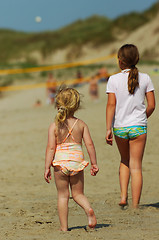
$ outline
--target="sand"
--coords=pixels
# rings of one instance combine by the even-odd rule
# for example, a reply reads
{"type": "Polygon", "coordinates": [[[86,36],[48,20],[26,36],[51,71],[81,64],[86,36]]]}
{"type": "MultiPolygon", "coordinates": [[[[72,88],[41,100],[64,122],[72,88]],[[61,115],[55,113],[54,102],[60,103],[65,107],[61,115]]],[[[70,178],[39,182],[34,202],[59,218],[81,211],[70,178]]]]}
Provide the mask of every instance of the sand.
{"type": "MultiPolygon", "coordinates": [[[[58,231],[59,227],[57,208],[57,194],[53,178],[49,185],[44,180],[43,176],[44,170],[44,159],[48,127],[53,120],[56,113],[54,106],[46,104],[45,89],[40,89],[26,90],[8,93],[3,96],[0,100],[1,119],[0,120],[0,131],[1,141],[0,148],[1,156],[0,161],[1,165],[0,172],[0,240],[48,240],[52,239],[57,240],[78,239],[82,240],[97,239],[120,239],[125,240],[129,239],[134,240],[138,239],[142,240],[159,239],[159,176],[158,171],[159,167],[158,154],[159,153],[158,142],[159,131],[158,124],[159,115],[158,106],[149,121],[148,134],[148,139],[143,162],[143,171],[144,183],[140,205],[139,209],[135,210],[131,208],[131,188],[129,188],[129,206],[122,209],[118,204],[120,197],[120,193],[118,177],[119,159],[119,154],[115,142],[112,147],[105,144],[105,110],[106,98],[105,91],[106,83],[100,84],[100,98],[98,103],[92,103],[88,95],[88,84],[77,89],[84,94],[82,108],[76,115],[87,123],[89,127],[95,144],[100,171],[96,177],[90,176],[90,165],[85,170],[85,193],[89,200],[96,214],[98,223],[96,229],[90,231],[87,227],[87,219],[82,209],[71,199],[69,203],[69,232],[65,233],[58,231]],[[34,108],[33,105],[37,99],[41,99],[42,103],[41,107],[34,108]]],[[[156,101],[159,101],[158,90],[159,92],[159,85],[158,76],[151,76],[156,90],[156,101]]],[[[88,156],[84,147],[85,157],[88,161],[88,156]]]]}
{"type": "MultiPolygon", "coordinates": [[[[48,55],[44,58],[40,51],[32,51],[29,56],[37,62],[38,64],[43,65],[57,64],[67,62],[71,62],[76,61],[76,62],[85,60],[96,59],[98,55],[98,57],[103,57],[111,54],[117,52],[122,45],[126,43],[132,43],[139,47],[140,52],[140,56],[144,56],[145,59],[158,60],[159,62],[159,46],[158,42],[159,36],[158,24],[159,20],[159,14],[149,22],[144,24],[136,29],[130,33],[128,30],[128,32],[122,31],[118,29],[114,30],[114,36],[116,40],[112,42],[104,44],[97,46],[91,43],[87,43],[78,49],[80,54],[77,54],[77,49],[70,45],[62,49],[55,50],[48,55]]],[[[110,64],[114,62],[114,60],[110,61],[109,59],[110,64]]],[[[16,59],[14,62],[18,61],[16,59]]]]}

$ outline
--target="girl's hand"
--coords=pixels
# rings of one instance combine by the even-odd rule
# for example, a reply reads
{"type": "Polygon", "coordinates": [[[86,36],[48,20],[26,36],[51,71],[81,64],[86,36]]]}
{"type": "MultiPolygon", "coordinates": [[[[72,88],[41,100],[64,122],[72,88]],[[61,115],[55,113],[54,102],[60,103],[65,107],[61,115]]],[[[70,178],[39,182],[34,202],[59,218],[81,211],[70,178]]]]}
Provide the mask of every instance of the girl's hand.
{"type": "Polygon", "coordinates": [[[107,130],[105,139],[106,139],[107,144],[112,145],[113,143],[113,134],[111,129],[109,130],[107,130]]]}
{"type": "Polygon", "coordinates": [[[90,171],[92,176],[96,176],[97,172],[98,174],[99,169],[97,165],[96,164],[92,164],[94,165],[91,165],[91,167],[90,171]]]}
{"type": "Polygon", "coordinates": [[[50,183],[49,178],[51,180],[52,179],[51,175],[51,171],[50,168],[48,169],[46,169],[44,175],[45,181],[48,183],[50,183]]]}

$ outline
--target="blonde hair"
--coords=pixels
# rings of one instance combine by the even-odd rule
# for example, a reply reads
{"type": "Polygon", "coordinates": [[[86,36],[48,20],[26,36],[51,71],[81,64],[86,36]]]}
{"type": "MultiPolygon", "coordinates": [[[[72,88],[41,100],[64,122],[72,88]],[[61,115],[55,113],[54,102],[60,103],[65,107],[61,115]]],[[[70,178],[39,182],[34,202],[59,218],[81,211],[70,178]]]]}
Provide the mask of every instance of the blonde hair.
{"type": "Polygon", "coordinates": [[[72,88],[67,88],[60,90],[56,96],[55,105],[56,108],[57,106],[58,112],[55,118],[56,125],[63,124],[67,118],[73,116],[75,111],[77,111],[80,105],[80,95],[78,91],[72,88]]]}
{"type": "Polygon", "coordinates": [[[130,68],[130,71],[128,77],[128,90],[130,94],[133,94],[135,90],[135,88],[139,86],[138,77],[138,70],[136,66],[134,66],[138,63],[139,59],[139,54],[138,50],[136,46],[132,44],[125,44],[119,49],[118,54],[118,58],[122,63],[125,68],[130,68]]]}

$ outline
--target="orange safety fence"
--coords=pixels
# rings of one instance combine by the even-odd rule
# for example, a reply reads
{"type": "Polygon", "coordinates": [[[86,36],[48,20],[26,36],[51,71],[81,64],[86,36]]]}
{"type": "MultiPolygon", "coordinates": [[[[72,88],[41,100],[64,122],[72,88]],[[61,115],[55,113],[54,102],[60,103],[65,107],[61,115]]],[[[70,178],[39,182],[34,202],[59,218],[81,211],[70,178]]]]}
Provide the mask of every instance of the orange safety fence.
{"type": "MultiPolygon", "coordinates": [[[[37,88],[45,88],[50,87],[48,86],[52,84],[51,83],[47,83],[47,82],[45,83],[41,83],[29,84],[19,85],[15,86],[17,85],[12,85],[8,86],[0,87],[0,91],[5,91],[3,92],[12,91],[25,90],[37,88]]],[[[82,84],[90,81],[91,77],[87,77],[83,78],[77,79],[72,79],[64,81],[56,81],[56,85],[57,87],[63,84],[69,85],[82,84]]],[[[107,74],[104,76],[103,74],[102,78],[106,78],[110,76],[111,75],[107,74]]],[[[100,77],[97,78],[100,79],[100,77]]]]}
{"type": "Polygon", "coordinates": [[[16,74],[25,73],[38,72],[54,70],[59,69],[69,68],[78,66],[82,66],[92,64],[97,62],[101,62],[109,59],[117,57],[116,56],[116,54],[110,54],[110,55],[93,59],[91,60],[84,60],[80,62],[76,62],[60,64],[53,65],[47,66],[36,67],[32,68],[16,69],[0,69],[0,75],[16,74]]]}
{"type": "MultiPolygon", "coordinates": [[[[116,54],[112,54],[107,56],[97,58],[90,60],[85,60],[81,62],[75,62],[63,64],[54,65],[50,66],[44,66],[32,68],[16,69],[0,69],[0,75],[8,75],[13,74],[28,73],[35,72],[48,71],[52,70],[59,69],[69,68],[77,66],[82,66],[92,64],[97,62],[101,62],[107,60],[111,58],[115,58],[116,56],[116,54]]],[[[38,83],[34,84],[16,85],[2,86],[0,87],[0,91],[10,91],[25,90],[35,88],[44,88],[48,87],[47,83],[38,83]]],[[[66,80],[64,83],[67,85],[77,84],[87,82],[90,80],[90,77],[85,77],[87,78],[76,79],[66,80]]],[[[57,81],[55,85],[60,86],[63,82],[61,81],[57,81]]],[[[107,73],[105,77],[109,77],[109,73],[108,75],[107,73]]],[[[103,77],[105,76],[100,76],[103,77]]]]}

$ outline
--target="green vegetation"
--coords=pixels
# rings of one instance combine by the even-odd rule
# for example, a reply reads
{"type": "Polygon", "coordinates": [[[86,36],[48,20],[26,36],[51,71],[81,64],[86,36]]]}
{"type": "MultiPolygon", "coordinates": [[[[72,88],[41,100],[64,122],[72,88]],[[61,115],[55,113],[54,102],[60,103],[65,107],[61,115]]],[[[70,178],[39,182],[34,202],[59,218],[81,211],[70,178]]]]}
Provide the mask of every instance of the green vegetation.
{"type": "Polygon", "coordinates": [[[118,36],[114,33],[121,31],[130,32],[144,24],[154,18],[157,13],[159,9],[159,4],[158,2],[149,9],[142,13],[135,12],[121,16],[115,19],[116,20],[111,20],[105,17],[97,16],[93,16],[87,19],[83,20],[79,20],[63,28],[56,31],[52,31],[36,33],[28,33],[2,29],[0,31],[0,67],[5,68],[10,60],[19,59],[24,59],[20,61],[26,62],[24,67],[29,66],[37,66],[35,59],[29,57],[31,52],[36,51],[40,52],[44,58],[52,52],[53,53],[56,49],[60,49],[64,48],[68,46],[72,46],[71,52],[68,56],[71,60],[71,54],[78,57],[81,53],[81,48],[84,44],[89,43],[93,44],[95,47],[104,43],[115,41],[118,36]]]}
{"type": "Polygon", "coordinates": [[[117,28],[124,30],[125,30],[129,32],[130,32],[136,29],[149,21],[148,16],[147,18],[144,14],[136,13],[138,12],[133,12],[131,13],[120,17],[115,20],[114,19],[113,26],[119,27],[117,28]]]}
{"type": "Polygon", "coordinates": [[[150,21],[156,16],[159,11],[159,2],[155,3],[157,4],[152,5],[152,7],[142,13],[135,12],[129,13],[131,14],[126,14],[119,17],[113,21],[113,26],[115,26],[119,28],[120,29],[126,30],[126,31],[130,32],[134,30],[143,25],[149,21],[150,21]]]}
{"type": "Polygon", "coordinates": [[[140,60],[139,65],[159,65],[159,61],[155,60],[140,60]]]}

